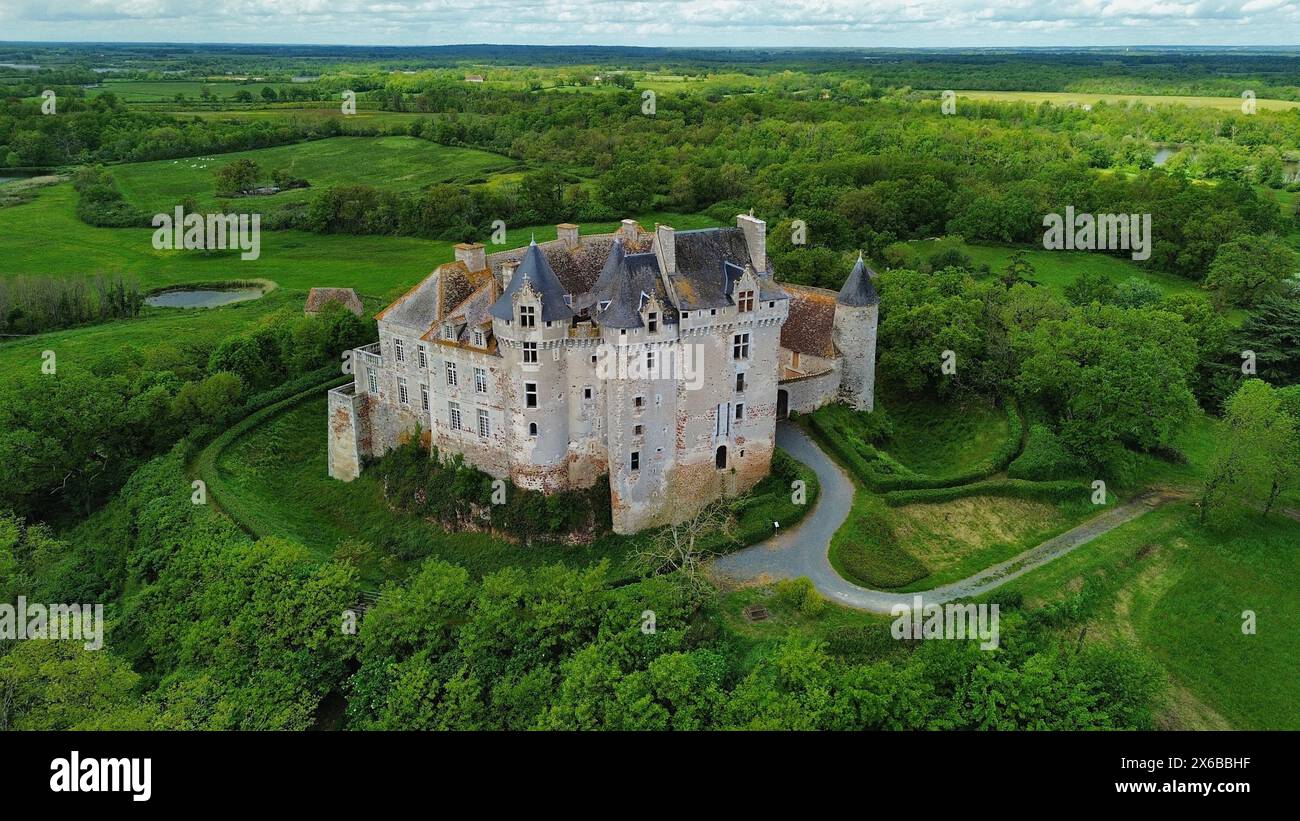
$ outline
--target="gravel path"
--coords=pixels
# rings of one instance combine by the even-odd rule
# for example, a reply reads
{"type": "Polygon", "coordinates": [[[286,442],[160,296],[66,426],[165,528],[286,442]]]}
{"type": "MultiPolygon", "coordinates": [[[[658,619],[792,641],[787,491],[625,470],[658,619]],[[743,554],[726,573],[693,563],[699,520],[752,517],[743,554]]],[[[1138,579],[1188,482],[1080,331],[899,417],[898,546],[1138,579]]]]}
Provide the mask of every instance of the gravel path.
{"type": "Polygon", "coordinates": [[[799,525],[766,541],[716,559],[711,570],[717,578],[739,582],[808,577],[823,596],[849,607],[888,615],[895,604],[912,605],[914,596],[921,595],[923,602],[937,604],[981,594],[1070,551],[1176,497],[1151,492],[1111,508],[1084,523],[1012,558],[959,581],[929,590],[912,593],[894,593],[863,588],[844,580],[830,565],[827,552],[833,535],[845,521],[853,503],[854,485],[845,473],[796,425],[782,421],[777,426],[777,444],[814,470],[822,489],[814,508],[799,525]]]}

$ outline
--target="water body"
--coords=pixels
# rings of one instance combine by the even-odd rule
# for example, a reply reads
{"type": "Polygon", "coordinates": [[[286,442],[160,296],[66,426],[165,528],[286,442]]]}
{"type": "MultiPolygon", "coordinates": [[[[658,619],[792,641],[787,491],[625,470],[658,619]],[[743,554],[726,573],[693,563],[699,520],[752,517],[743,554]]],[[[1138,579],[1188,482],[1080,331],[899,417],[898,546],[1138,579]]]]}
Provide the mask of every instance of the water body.
{"type": "Polygon", "coordinates": [[[149,306],[179,308],[210,308],[259,298],[264,295],[261,289],[252,287],[219,290],[211,289],[183,289],[164,291],[148,296],[145,301],[149,306]]]}
{"type": "Polygon", "coordinates": [[[1178,150],[1176,147],[1166,147],[1162,146],[1157,148],[1153,156],[1153,164],[1157,167],[1163,166],[1178,150]]]}
{"type": "Polygon", "coordinates": [[[20,180],[27,179],[41,175],[40,173],[32,172],[23,172],[10,170],[0,169],[0,186],[4,185],[8,183],[20,180]]]}

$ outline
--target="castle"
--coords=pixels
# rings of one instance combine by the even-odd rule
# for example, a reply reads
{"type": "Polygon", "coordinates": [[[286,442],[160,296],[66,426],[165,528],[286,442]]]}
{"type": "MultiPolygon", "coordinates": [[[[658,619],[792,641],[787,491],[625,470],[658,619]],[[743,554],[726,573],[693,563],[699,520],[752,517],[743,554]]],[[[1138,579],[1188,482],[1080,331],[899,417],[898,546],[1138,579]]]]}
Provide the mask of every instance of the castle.
{"type": "Polygon", "coordinates": [[[869,411],[873,406],[878,299],[871,271],[860,257],[840,292],[776,283],[766,252],[766,224],[751,215],[739,215],[735,227],[682,231],[658,224],[652,232],[627,219],[615,234],[582,236],[577,225],[560,224],[556,240],[486,255],[482,244],[457,244],[454,261],[441,266],[377,316],[379,342],[352,352],[354,382],[328,392],[329,475],[347,481],[358,476],[364,461],[416,436],[442,453],[454,453],[493,476],[545,492],[587,487],[608,474],[614,530],[625,534],[656,525],[707,500],[744,493],[769,473],[777,419],[838,400],[869,411]]]}

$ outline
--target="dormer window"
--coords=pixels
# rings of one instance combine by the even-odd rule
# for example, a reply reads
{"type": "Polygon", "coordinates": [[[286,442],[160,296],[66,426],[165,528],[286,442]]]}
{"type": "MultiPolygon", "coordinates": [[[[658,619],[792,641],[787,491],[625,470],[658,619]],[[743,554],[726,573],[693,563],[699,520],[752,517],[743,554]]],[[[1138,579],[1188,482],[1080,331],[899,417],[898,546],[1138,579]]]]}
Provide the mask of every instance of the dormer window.
{"type": "Polygon", "coordinates": [[[475,330],[473,338],[475,346],[481,348],[485,347],[485,338],[483,330],[475,330]]]}
{"type": "Polygon", "coordinates": [[[743,313],[752,312],[754,309],[754,290],[746,290],[738,292],[738,312],[743,313]]]}
{"type": "Polygon", "coordinates": [[[455,327],[453,323],[448,322],[443,324],[443,333],[444,339],[450,340],[454,340],[456,336],[455,331],[455,327]]]}
{"type": "Polygon", "coordinates": [[[536,327],[536,310],[534,306],[520,306],[520,314],[519,318],[520,322],[520,327],[525,328],[532,328],[536,327]]]}
{"type": "Polygon", "coordinates": [[[647,329],[649,333],[656,333],[658,329],[658,312],[650,312],[647,316],[647,329]]]}

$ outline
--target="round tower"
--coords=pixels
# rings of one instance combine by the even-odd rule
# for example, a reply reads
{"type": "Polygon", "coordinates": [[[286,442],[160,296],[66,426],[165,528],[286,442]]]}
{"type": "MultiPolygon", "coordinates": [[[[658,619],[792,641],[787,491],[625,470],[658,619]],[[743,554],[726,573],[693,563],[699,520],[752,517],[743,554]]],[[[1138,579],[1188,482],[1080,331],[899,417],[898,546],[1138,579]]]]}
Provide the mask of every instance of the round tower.
{"type": "Polygon", "coordinates": [[[833,322],[833,341],[841,357],[840,397],[842,401],[859,410],[872,411],[874,407],[874,387],[879,298],[874,282],[876,275],[860,254],[848,278],[837,296],[833,322]]]}

